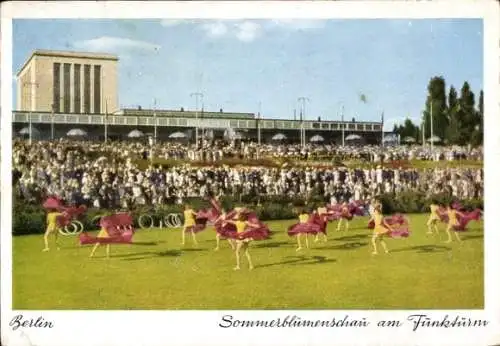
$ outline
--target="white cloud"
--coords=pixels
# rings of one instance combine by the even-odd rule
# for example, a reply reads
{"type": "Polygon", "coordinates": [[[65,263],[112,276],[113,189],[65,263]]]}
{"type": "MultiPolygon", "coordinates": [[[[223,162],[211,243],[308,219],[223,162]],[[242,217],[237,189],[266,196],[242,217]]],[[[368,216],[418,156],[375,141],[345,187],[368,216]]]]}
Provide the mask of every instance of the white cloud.
{"type": "Polygon", "coordinates": [[[240,41],[246,42],[250,42],[254,40],[259,35],[261,30],[261,26],[258,24],[254,22],[248,21],[244,21],[246,22],[236,24],[237,29],[236,36],[240,41]]]}
{"type": "Polygon", "coordinates": [[[201,28],[207,35],[208,36],[213,38],[225,36],[228,32],[228,27],[224,22],[218,21],[216,22],[205,23],[201,25],[201,28]]]}
{"type": "Polygon", "coordinates": [[[143,41],[117,37],[102,36],[98,38],[75,42],[73,45],[75,48],[89,51],[100,52],[104,52],[117,53],[134,51],[145,52],[145,51],[149,52],[158,51],[161,47],[161,46],[151,43],[143,41]]]}
{"type": "Polygon", "coordinates": [[[199,20],[177,19],[164,19],[159,23],[164,27],[172,27],[184,24],[194,24],[205,33],[206,36],[212,39],[227,37],[234,38],[244,42],[251,42],[261,36],[265,32],[275,30],[301,31],[319,29],[325,26],[326,21],[318,19],[293,19],[261,20],[256,21],[246,20],[199,20]]]}

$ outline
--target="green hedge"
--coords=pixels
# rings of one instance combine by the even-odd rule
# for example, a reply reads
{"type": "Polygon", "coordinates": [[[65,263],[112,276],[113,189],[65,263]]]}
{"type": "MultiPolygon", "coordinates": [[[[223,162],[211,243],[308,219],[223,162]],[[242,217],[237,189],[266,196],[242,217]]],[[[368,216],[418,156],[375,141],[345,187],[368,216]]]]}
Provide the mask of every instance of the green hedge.
{"type": "MultiPolygon", "coordinates": [[[[292,219],[296,218],[296,207],[306,206],[311,209],[324,205],[325,201],[322,196],[316,196],[307,202],[297,197],[279,196],[235,196],[226,196],[221,199],[221,203],[224,209],[230,210],[237,206],[250,208],[256,212],[260,219],[266,221],[292,219]]],[[[402,213],[424,213],[429,212],[429,205],[433,200],[441,204],[446,204],[452,201],[451,197],[447,195],[438,195],[428,199],[424,194],[411,192],[398,195],[386,194],[379,196],[383,206],[383,214],[402,213]]],[[[13,225],[13,235],[34,234],[42,234],[45,229],[45,211],[39,206],[28,205],[14,200],[13,225]]],[[[182,213],[183,205],[160,205],[162,206],[138,208],[132,211],[136,227],[140,215],[147,213],[152,216],[156,225],[165,216],[171,213],[182,213]]],[[[113,213],[111,211],[90,209],[78,220],[84,224],[85,230],[96,230],[98,227],[93,218],[113,213]]],[[[192,198],[185,200],[196,210],[209,207],[208,201],[198,198],[192,198]]],[[[469,200],[467,201],[460,201],[467,209],[471,210],[477,208],[483,209],[483,200],[469,200]]]]}

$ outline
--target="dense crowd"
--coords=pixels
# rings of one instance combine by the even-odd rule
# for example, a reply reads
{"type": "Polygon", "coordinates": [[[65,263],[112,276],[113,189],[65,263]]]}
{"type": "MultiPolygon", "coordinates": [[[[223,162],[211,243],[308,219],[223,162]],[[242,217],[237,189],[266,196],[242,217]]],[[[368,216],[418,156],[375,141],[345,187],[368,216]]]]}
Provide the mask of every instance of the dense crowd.
{"type": "MultiPolygon", "coordinates": [[[[429,195],[445,192],[462,199],[482,197],[484,184],[482,169],[449,168],[420,170],[400,168],[350,169],[346,168],[284,167],[280,168],[258,167],[195,167],[185,164],[169,168],[151,166],[141,171],[136,162],[137,158],[159,157],[183,159],[188,163],[199,150],[179,144],[156,146],[152,154],[147,145],[138,143],[116,143],[106,145],[102,143],[54,142],[35,143],[30,146],[27,142],[15,141],[13,148],[13,169],[14,189],[20,199],[33,203],[40,203],[46,195],[57,195],[72,204],[82,204],[103,208],[129,208],[139,205],[170,203],[182,203],[184,198],[212,195],[283,195],[307,197],[321,195],[327,201],[335,202],[364,199],[383,193],[411,191],[421,191],[429,195]]],[[[216,145],[202,150],[210,161],[236,155],[249,158],[256,145],[241,147],[216,145]]],[[[426,148],[393,147],[390,152],[397,158],[431,154],[426,148]]],[[[352,148],[335,148],[336,152],[345,155],[360,155],[377,152],[374,147],[363,147],[356,150],[352,148]]],[[[467,153],[469,159],[479,159],[480,150],[467,151],[463,148],[439,148],[439,153],[467,153]]],[[[289,152],[298,146],[278,147],[262,146],[262,152],[280,155],[282,147],[289,152]]]]}

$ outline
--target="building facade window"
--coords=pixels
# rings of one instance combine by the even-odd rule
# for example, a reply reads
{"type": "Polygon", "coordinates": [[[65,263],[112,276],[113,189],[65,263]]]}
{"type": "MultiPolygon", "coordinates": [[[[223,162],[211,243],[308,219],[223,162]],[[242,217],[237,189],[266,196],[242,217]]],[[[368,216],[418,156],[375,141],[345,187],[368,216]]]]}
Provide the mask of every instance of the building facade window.
{"type": "Polygon", "coordinates": [[[59,113],[60,111],[60,63],[54,63],[53,66],[53,99],[52,103],[53,109],[54,112],[59,113]]]}
{"type": "Polygon", "coordinates": [[[64,92],[63,97],[63,101],[64,113],[70,113],[71,107],[71,85],[70,80],[71,64],[65,63],[64,62],[63,78],[64,92]]]}
{"type": "Polygon", "coordinates": [[[86,64],[85,66],[84,64],[84,108],[83,112],[87,114],[91,113],[90,112],[90,68],[91,66],[86,64]]]}
{"type": "Polygon", "coordinates": [[[74,112],[77,113],[81,113],[81,90],[80,86],[81,78],[80,79],[81,71],[81,65],[79,64],[75,64],[74,67],[73,89],[74,93],[74,112]]]}
{"type": "Polygon", "coordinates": [[[94,65],[94,113],[96,114],[100,114],[101,112],[101,66],[99,65],[94,65]]]}

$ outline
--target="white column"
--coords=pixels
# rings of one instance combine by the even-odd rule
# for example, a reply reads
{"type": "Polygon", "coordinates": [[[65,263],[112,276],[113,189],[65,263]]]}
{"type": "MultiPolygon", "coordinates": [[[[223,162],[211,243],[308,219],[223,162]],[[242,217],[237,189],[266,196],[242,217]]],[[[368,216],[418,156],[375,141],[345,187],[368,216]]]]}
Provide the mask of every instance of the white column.
{"type": "Polygon", "coordinates": [[[64,113],[64,64],[62,63],[60,63],[59,74],[59,86],[58,84],[59,92],[59,101],[58,99],[59,105],[59,109],[61,113],[64,113]]]}
{"type": "Polygon", "coordinates": [[[90,93],[90,113],[92,114],[94,111],[94,65],[90,65],[90,85],[89,89],[90,93]]]}
{"type": "Polygon", "coordinates": [[[30,110],[35,112],[36,108],[36,89],[37,89],[35,84],[36,82],[35,63],[32,63],[31,69],[30,84],[30,110]]]}
{"type": "Polygon", "coordinates": [[[80,105],[80,113],[83,113],[84,111],[84,63],[80,64],[80,105]]]}
{"type": "Polygon", "coordinates": [[[69,73],[70,77],[69,76],[70,84],[70,89],[69,87],[70,93],[70,113],[74,113],[75,112],[74,101],[75,96],[74,83],[74,63],[70,64],[70,69],[69,73]]]}

